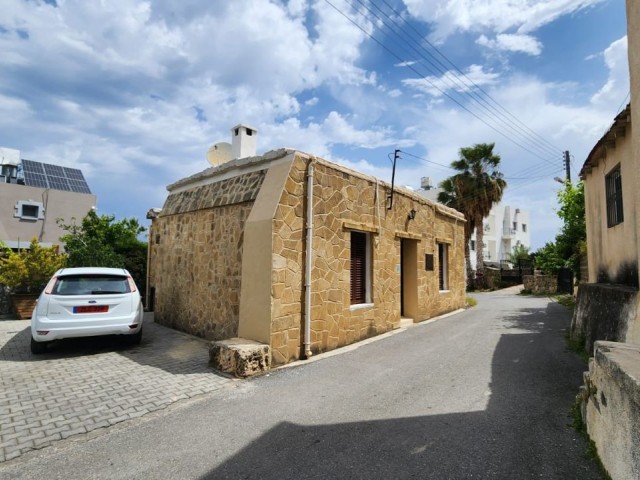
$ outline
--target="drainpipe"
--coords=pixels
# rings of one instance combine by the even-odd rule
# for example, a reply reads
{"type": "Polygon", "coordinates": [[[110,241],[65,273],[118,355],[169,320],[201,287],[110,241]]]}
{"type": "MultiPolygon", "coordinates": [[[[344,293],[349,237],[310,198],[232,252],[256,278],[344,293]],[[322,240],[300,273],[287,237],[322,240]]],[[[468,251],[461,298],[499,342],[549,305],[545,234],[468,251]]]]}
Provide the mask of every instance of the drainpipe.
{"type": "Polygon", "coordinates": [[[313,159],[311,159],[307,171],[307,201],[306,224],[306,242],[305,265],[305,301],[304,324],[304,354],[307,359],[312,356],[311,347],[311,282],[312,260],[313,250],[312,246],[313,234],[313,188],[314,170],[313,159]]]}

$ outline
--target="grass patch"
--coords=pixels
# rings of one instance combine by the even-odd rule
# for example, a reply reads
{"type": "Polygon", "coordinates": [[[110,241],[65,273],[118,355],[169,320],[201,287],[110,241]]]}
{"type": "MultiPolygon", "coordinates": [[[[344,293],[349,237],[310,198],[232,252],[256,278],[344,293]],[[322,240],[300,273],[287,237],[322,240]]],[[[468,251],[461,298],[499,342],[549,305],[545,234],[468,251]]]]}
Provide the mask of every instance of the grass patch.
{"type": "Polygon", "coordinates": [[[589,353],[585,349],[585,338],[582,334],[575,338],[571,338],[570,332],[565,333],[565,338],[567,345],[568,349],[579,356],[583,359],[585,363],[588,363],[589,357],[589,353]]]}
{"type": "Polygon", "coordinates": [[[572,310],[575,308],[576,302],[575,297],[574,299],[573,295],[567,294],[559,294],[557,295],[553,295],[551,298],[562,305],[572,310]]]}
{"type": "Polygon", "coordinates": [[[465,306],[468,308],[473,307],[477,305],[477,301],[475,298],[471,297],[466,297],[465,300],[465,306]]]}

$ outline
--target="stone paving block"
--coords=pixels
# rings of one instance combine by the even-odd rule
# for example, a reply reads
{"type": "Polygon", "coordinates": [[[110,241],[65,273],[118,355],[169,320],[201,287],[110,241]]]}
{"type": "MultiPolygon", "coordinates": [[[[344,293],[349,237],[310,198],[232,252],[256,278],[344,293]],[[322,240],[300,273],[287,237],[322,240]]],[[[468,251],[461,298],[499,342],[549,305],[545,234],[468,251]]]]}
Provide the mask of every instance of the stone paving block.
{"type": "Polygon", "coordinates": [[[36,357],[29,352],[29,323],[14,321],[0,321],[0,462],[10,460],[33,448],[43,448],[69,437],[127,421],[167,407],[173,403],[222,388],[232,380],[219,374],[208,365],[208,342],[155,324],[147,313],[143,343],[138,347],[122,347],[121,342],[107,339],[62,343],[52,346],[46,356],[36,357]],[[183,352],[181,341],[188,345],[188,354],[183,352]],[[180,355],[171,355],[176,348],[180,355]]]}

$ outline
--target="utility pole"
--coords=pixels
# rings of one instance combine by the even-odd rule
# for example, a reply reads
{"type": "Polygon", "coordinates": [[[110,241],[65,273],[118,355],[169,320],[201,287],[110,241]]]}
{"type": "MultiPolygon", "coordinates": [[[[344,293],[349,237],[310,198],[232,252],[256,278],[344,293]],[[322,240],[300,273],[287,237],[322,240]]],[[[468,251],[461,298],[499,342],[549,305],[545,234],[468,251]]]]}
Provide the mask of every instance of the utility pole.
{"type": "Polygon", "coordinates": [[[570,153],[568,150],[564,152],[564,157],[566,176],[566,180],[567,182],[571,182],[570,163],[570,153]]]}
{"type": "Polygon", "coordinates": [[[400,150],[399,149],[395,149],[394,154],[393,167],[392,172],[391,193],[388,197],[389,199],[389,204],[387,208],[389,210],[391,210],[393,205],[394,182],[395,177],[396,163],[396,162],[399,157],[400,150]]]}

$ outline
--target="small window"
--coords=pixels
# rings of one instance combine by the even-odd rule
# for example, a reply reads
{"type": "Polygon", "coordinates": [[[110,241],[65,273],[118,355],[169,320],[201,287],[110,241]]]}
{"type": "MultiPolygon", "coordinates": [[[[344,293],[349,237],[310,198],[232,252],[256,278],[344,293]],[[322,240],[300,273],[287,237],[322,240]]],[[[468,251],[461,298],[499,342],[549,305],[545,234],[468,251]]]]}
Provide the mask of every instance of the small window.
{"type": "Polygon", "coordinates": [[[370,240],[371,234],[363,232],[351,231],[351,240],[350,295],[352,305],[360,304],[371,303],[371,242],[370,240]]]}
{"type": "Polygon", "coordinates": [[[425,254],[425,270],[428,271],[434,271],[434,255],[432,254],[425,254]]]}
{"type": "Polygon", "coordinates": [[[523,232],[527,232],[527,226],[526,224],[522,224],[522,230],[523,232]]]}
{"type": "Polygon", "coordinates": [[[475,240],[471,240],[470,243],[470,249],[471,251],[475,251],[476,247],[476,242],[475,240]]]}
{"type": "Polygon", "coordinates": [[[623,222],[623,205],[621,179],[620,165],[617,165],[605,178],[607,217],[607,225],[609,228],[617,225],[623,222]]]}
{"type": "Polygon", "coordinates": [[[448,282],[448,244],[439,243],[438,246],[439,273],[439,290],[444,291],[449,289],[448,282]]]}
{"type": "Polygon", "coordinates": [[[18,201],[15,207],[15,211],[14,216],[21,219],[34,221],[35,220],[44,219],[44,211],[43,204],[39,202],[27,201],[18,201]]]}

